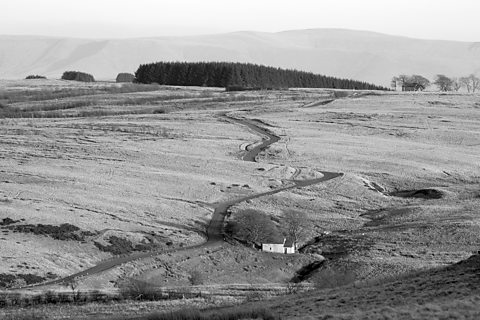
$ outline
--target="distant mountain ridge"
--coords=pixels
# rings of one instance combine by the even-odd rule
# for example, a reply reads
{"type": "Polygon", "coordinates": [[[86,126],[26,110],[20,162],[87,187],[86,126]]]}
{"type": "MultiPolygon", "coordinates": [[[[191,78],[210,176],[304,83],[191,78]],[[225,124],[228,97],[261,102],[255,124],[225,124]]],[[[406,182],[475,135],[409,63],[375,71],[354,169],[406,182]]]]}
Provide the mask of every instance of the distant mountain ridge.
{"type": "Polygon", "coordinates": [[[392,77],[400,73],[411,74],[420,74],[432,79],[435,74],[445,74],[451,76],[461,76],[480,72],[480,43],[416,39],[370,32],[339,29],[310,29],[274,33],[256,32],[237,32],[224,34],[197,36],[120,39],[102,40],[32,36],[0,36],[0,79],[21,79],[30,74],[39,74],[58,79],[65,70],[78,70],[93,74],[96,79],[114,79],[119,72],[134,72],[140,64],[162,61],[210,61],[247,62],[271,66],[312,72],[330,76],[353,79],[388,86],[392,77]]]}

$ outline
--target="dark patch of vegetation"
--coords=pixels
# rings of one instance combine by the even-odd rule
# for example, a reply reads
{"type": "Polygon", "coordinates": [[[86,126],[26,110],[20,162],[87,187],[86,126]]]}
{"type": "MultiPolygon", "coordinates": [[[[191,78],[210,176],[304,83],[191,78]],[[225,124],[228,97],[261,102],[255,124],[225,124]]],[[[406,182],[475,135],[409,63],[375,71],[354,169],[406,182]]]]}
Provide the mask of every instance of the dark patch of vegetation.
{"type": "Polygon", "coordinates": [[[32,274],[8,274],[2,273],[4,274],[0,274],[0,288],[7,288],[12,287],[15,283],[15,282],[19,280],[23,280],[26,285],[28,285],[42,282],[46,280],[46,278],[36,275],[32,274]]]}
{"type": "Polygon", "coordinates": [[[138,318],[144,320],[228,320],[251,319],[273,320],[280,319],[280,316],[274,314],[271,310],[264,308],[241,306],[243,307],[225,308],[205,310],[201,311],[197,309],[189,309],[177,311],[151,314],[144,317],[138,318]]]}
{"type": "Polygon", "coordinates": [[[14,220],[8,217],[7,218],[3,218],[1,222],[0,220],[0,226],[6,226],[20,222],[20,220],[14,220]]]}
{"type": "Polygon", "coordinates": [[[13,232],[30,233],[37,235],[49,236],[57,240],[67,240],[84,241],[86,237],[95,235],[95,233],[88,231],[84,231],[80,230],[77,226],[70,224],[66,223],[58,226],[52,225],[37,224],[37,225],[28,224],[24,225],[9,225],[2,227],[12,230],[13,232]]]}
{"type": "Polygon", "coordinates": [[[421,189],[417,190],[407,190],[392,192],[389,194],[392,196],[408,198],[412,198],[431,199],[440,199],[443,197],[443,193],[435,189],[421,189]]]}
{"type": "Polygon", "coordinates": [[[87,73],[76,71],[65,71],[62,76],[61,79],[64,80],[70,80],[84,82],[95,82],[93,75],[87,73]]]}
{"type": "Polygon", "coordinates": [[[12,282],[16,279],[17,279],[17,276],[13,274],[0,274],[0,288],[4,288],[9,287],[12,282]]]}
{"type": "Polygon", "coordinates": [[[44,76],[38,75],[28,75],[25,79],[29,80],[34,79],[48,79],[44,76]]]}
{"type": "Polygon", "coordinates": [[[198,86],[216,87],[251,88],[281,88],[298,87],[321,88],[353,89],[376,90],[389,90],[385,88],[364,82],[347,79],[342,79],[295,70],[288,70],[260,65],[243,63],[219,62],[198,62],[194,63],[180,62],[159,62],[140,65],[135,74],[136,79],[141,83],[157,83],[163,85],[198,86]]]}
{"type": "Polygon", "coordinates": [[[158,108],[154,109],[152,113],[155,114],[163,114],[167,113],[167,109],[165,108],[158,108]]]}
{"type": "Polygon", "coordinates": [[[318,269],[324,264],[325,260],[318,260],[304,266],[296,272],[295,276],[290,280],[290,282],[297,283],[307,280],[311,277],[313,272],[314,272],[318,269]]]}
{"type": "Polygon", "coordinates": [[[109,252],[115,255],[119,255],[126,254],[136,251],[147,251],[152,249],[156,246],[150,239],[150,243],[143,243],[135,245],[130,241],[126,239],[115,236],[111,236],[107,239],[110,245],[104,245],[100,243],[96,242],[94,243],[96,247],[105,252],[109,252]]]}

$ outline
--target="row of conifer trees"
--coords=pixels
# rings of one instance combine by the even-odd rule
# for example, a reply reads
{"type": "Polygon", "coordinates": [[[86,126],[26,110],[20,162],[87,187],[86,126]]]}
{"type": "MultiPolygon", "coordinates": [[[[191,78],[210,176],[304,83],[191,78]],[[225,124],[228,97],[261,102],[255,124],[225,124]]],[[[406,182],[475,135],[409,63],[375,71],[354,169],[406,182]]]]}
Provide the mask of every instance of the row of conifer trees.
{"type": "Polygon", "coordinates": [[[196,86],[219,87],[228,87],[235,86],[257,88],[288,88],[292,87],[317,88],[327,88],[369,90],[386,90],[385,88],[364,82],[347,79],[343,79],[294,70],[288,70],[260,65],[244,63],[218,62],[159,62],[140,65],[135,74],[136,81],[147,84],[156,83],[163,85],[196,86]]]}

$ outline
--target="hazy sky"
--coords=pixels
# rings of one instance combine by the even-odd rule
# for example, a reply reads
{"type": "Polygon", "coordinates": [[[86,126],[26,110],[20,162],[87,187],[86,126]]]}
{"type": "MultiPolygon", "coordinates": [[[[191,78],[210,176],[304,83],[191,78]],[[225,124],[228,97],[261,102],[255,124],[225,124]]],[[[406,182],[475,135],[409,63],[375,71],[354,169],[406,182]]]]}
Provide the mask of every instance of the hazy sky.
{"type": "Polygon", "coordinates": [[[342,28],[375,31],[390,34],[422,38],[470,41],[480,41],[480,0],[298,0],[127,0],[0,0],[0,34],[22,34],[98,38],[113,38],[191,35],[237,31],[244,30],[273,32],[287,30],[313,28],[342,28]]]}

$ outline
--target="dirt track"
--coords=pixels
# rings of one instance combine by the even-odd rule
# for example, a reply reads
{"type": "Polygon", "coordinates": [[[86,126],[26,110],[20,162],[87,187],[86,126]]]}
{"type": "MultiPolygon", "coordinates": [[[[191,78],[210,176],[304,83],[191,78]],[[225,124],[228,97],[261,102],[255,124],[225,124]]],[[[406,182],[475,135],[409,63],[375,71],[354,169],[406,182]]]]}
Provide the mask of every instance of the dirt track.
{"type": "MultiPolygon", "coordinates": [[[[202,248],[214,248],[221,245],[223,241],[223,223],[228,209],[232,206],[244,201],[275,194],[287,190],[304,187],[312,185],[339,177],[344,173],[324,172],[320,172],[323,176],[319,178],[304,180],[292,180],[291,184],[274,190],[255,194],[219,203],[211,204],[214,211],[206,232],[207,238],[205,242],[188,247],[154,251],[135,253],[120,257],[116,257],[112,259],[105,261],[85,270],[60,279],[59,279],[23,288],[37,288],[49,285],[53,285],[67,282],[79,277],[85,277],[100,273],[125,263],[132,261],[151,257],[165,253],[192,251],[202,248]]],[[[239,119],[225,115],[221,116],[233,122],[247,127],[262,137],[262,142],[246,152],[243,156],[241,160],[256,162],[257,155],[274,143],[280,140],[280,137],[276,136],[266,129],[258,126],[247,119],[239,119]]]]}

